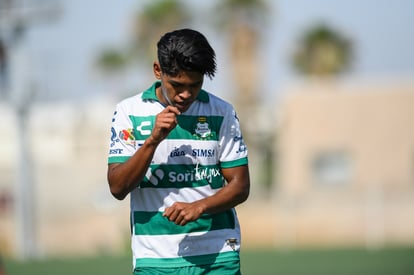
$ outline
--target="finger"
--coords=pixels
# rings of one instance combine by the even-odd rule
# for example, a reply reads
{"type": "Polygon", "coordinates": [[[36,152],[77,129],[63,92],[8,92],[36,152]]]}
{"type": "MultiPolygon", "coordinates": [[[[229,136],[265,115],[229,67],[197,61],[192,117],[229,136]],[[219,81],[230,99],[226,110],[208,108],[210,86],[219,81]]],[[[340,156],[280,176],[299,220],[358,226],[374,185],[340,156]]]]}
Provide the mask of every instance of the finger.
{"type": "Polygon", "coordinates": [[[187,224],[189,222],[187,220],[183,218],[179,224],[179,225],[183,226],[187,224]]]}
{"type": "Polygon", "coordinates": [[[158,126],[160,129],[164,129],[171,130],[176,127],[177,123],[174,122],[176,121],[163,121],[159,122],[158,126]]]}
{"type": "Polygon", "coordinates": [[[171,214],[171,210],[170,207],[166,207],[168,208],[165,208],[163,215],[165,217],[169,218],[170,214],[171,214]]]}
{"type": "Polygon", "coordinates": [[[172,209],[167,212],[166,210],[166,216],[170,221],[175,222],[179,214],[180,213],[176,210],[169,208],[172,209]]]}
{"type": "Polygon", "coordinates": [[[168,113],[157,116],[156,127],[160,129],[165,129],[170,131],[171,130],[175,128],[177,124],[177,119],[175,114],[173,113],[168,113]]]}
{"type": "Polygon", "coordinates": [[[183,222],[185,225],[185,220],[183,216],[179,215],[173,220],[175,224],[180,225],[182,225],[183,222]]]}
{"type": "Polygon", "coordinates": [[[180,115],[181,113],[178,109],[177,107],[171,105],[167,106],[164,110],[164,111],[169,113],[173,113],[177,115],[180,115]]]}
{"type": "Polygon", "coordinates": [[[157,117],[157,122],[164,123],[171,123],[169,124],[175,123],[175,125],[178,121],[177,120],[177,114],[173,112],[161,112],[157,117]]]}

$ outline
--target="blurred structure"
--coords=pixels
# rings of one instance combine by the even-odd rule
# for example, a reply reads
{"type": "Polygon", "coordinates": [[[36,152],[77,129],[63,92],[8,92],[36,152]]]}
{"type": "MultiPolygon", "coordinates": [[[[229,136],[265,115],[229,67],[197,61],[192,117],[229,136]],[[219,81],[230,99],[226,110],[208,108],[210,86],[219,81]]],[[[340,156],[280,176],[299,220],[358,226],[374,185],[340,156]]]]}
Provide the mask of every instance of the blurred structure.
{"type": "MultiPolygon", "coordinates": [[[[106,161],[111,119],[115,102],[95,101],[95,103],[75,106],[71,103],[38,103],[32,106],[31,115],[27,121],[26,133],[20,132],[11,106],[0,102],[0,134],[2,141],[0,156],[0,193],[11,194],[16,177],[16,157],[19,149],[16,141],[21,134],[30,137],[28,147],[33,162],[31,182],[36,182],[33,194],[36,198],[35,210],[36,220],[37,256],[73,255],[85,255],[120,252],[124,249],[124,243],[128,239],[129,229],[128,219],[129,215],[128,201],[119,202],[112,197],[107,186],[106,177],[106,161]]],[[[0,253],[12,256],[19,256],[15,246],[18,223],[14,220],[14,216],[9,206],[0,216],[0,253]]]]}
{"type": "Polygon", "coordinates": [[[1,38],[0,41],[0,98],[3,98],[7,95],[5,95],[7,87],[7,78],[8,80],[7,70],[8,64],[7,66],[8,61],[7,58],[6,47],[1,38]]]}
{"type": "MultiPolygon", "coordinates": [[[[2,0],[0,4],[0,92],[2,98],[8,100],[13,107],[16,114],[16,119],[17,129],[25,133],[27,129],[27,123],[28,117],[33,101],[33,81],[30,69],[30,63],[27,50],[22,42],[26,31],[30,26],[42,20],[54,18],[58,12],[56,2],[44,1],[34,1],[30,2],[22,0],[2,0]]],[[[35,181],[33,181],[31,156],[29,152],[29,140],[27,135],[23,134],[17,136],[18,143],[16,176],[15,180],[13,201],[16,221],[16,254],[23,259],[35,257],[37,253],[37,234],[35,203],[35,181]]],[[[3,195],[7,201],[10,195],[3,195]]]]}
{"type": "Polygon", "coordinates": [[[308,83],[290,90],[280,107],[278,133],[278,142],[273,145],[279,156],[278,176],[274,191],[275,238],[278,245],[337,245],[379,247],[386,245],[414,245],[414,126],[410,119],[414,116],[414,82],[403,82],[348,86],[332,83],[308,83]]]}
{"type": "Polygon", "coordinates": [[[255,203],[241,212],[241,220],[248,220],[244,229],[244,237],[258,245],[267,246],[271,243],[279,247],[293,248],[307,246],[365,246],[369,248],[377,248],[387,245],[414,245],[414,126],[409,122],[414,113],[414,82],[399,79],[379,81],[371,78],[371,86],[357,81],[352,85],[341,82],[337,76],[349,68],[353,54],[351,41],[342,34],[325,25],[315,25],[304,33],[292,58],[294,67],[307,78],[304,82],[284,91],[284,96],[276,108],[274,130],[275,137],[271,151],[275,157],[271,169],[276,176],[273,181],[272,204],[255,203]]]}

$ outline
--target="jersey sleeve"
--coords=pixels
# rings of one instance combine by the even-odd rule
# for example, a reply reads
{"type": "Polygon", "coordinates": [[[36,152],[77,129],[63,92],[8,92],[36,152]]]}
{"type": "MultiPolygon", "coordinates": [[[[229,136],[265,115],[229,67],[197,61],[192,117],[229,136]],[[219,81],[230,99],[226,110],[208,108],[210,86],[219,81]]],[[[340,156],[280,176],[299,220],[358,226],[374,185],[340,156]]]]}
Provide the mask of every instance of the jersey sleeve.
{"type": "Polygon", "coordinates": [[[109,147],[108,164],[115,163],[120,163],[124,162],[130,158],[134,154],[136,150],[136,140],[134,135],[134,131],[132,122],[125,108],[122,104],[118,104],[115,111],[112,119],[111,132],[110,142],[109,147]]]}
{"type": "Polygon", "coordinates": [[[241,132],[239,120],[234,109],[229,107],[229,110],[224,117],[220,132],[219,144],[220,148],[220,164],[222,168],[229,168],[248,164],[248,158],[247,160],[248,153],[247,146],[246,146],[241,132]]]}

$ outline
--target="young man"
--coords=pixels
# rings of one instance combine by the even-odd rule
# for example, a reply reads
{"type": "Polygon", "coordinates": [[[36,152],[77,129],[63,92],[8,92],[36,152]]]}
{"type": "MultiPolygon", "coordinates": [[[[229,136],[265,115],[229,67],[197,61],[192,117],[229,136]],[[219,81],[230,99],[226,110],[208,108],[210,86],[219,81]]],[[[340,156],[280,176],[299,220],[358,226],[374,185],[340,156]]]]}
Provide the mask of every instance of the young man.
{"type": "Polygon", "coordinates": [[[230,104],[201,89],[205,74],[212,79],[216,70],[215,52],[201,33],[190,29],[183,29],[164,34],[158,43],[158,61],[153,64],[154,75],[157,81],[145,91],[123,101],[117,105],[112,122],[112,134],[108,162],[108,180],[111,192],[115,198],[122,200],[130,193],[132,240],[134,274],[229,274],[240,274],[239,250],[240,246],[240,229],[234,207],[247,199],[250,185],[246,147],[243,140],[237,116],[230,104]]]}

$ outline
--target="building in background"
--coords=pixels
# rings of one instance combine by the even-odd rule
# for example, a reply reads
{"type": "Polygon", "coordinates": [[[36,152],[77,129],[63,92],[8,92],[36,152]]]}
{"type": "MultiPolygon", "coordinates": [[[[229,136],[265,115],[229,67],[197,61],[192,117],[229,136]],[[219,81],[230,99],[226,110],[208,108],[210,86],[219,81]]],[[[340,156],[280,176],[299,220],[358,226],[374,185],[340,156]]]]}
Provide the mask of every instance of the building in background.
{"type": "Polygon", "coordinates": [[[18,135],[26,135],[30,136],[29,155],[33,164],[30,184],[35,185],[34,206],[36,240],[39,249],[36,256],[65,255],[84,255],[100,253],[117,253],[125,249],[125,244],[129,237],[129,200],[119,202],[111,196],[106,180],[106,162],[110,133],[110,124],[114,103],[96,102],[95,104],[51,103],[35,104],[30,113],[27,132],[22,132],[16,125],[16,118],[10,106],[0,101],[0,134],[1,138],[0,157],[0,192],[4,202],[0,214],[0,254],[12,256],[16,254],[17,228],[18,224],[13,214],[16,203],[13,193],[16,178],[19,172],[17,169],[18,135]]]}
{"type": "Polygon", "coordinates": [[[345,85],[335,84],[309,83],[288,91],[279,111],[278,139],[274,146],[277,156],[277,181],[274,186],[273,224],[276,244],[286,246],[320,245],[380,247],[384,245],[414,245],[414,125],[412,121],[414,114],[414,82],[397,82],[387,83],[378,80],[376,84],[345,85]]]}

